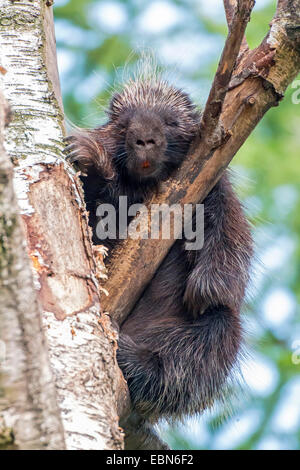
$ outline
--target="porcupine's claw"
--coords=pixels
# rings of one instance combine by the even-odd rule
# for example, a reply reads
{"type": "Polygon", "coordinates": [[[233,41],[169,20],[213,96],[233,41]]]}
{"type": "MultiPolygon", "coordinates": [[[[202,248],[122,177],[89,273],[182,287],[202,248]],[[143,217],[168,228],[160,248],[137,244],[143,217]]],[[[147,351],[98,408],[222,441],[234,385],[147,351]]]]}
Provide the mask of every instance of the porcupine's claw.
{"type": "Polygon", "coordinates": [[[68,136],[63,139],[63,141],[69,144],[64,148],[63,153],[65,154],[65,158],[71,163],[76,162],[74,161],[78,160],[78,151],[74,136],[68,136]]]}
{"type": "Polygon", "coordinates": [[[71,150],[71,149],[67,150],[67,147],[64,151],[64,152],[66,155],[66,157],[65,157],[70,163],[74,163],[75,162],[79,159],[79,155],[77,149],[74,150],[69,153],[69,150],[71,150]]]}
{"type": "Polygon", "coordinates": [[[76,148],[76,143],[74,142],[72,142],[64,148],[63,153],[65,153],[67,155],[73,150],[76,148]]]}
{"type": "Polygon", "coordinates": [[[72,135],[67,136],[63,137],[63,142],[67,143],[68,142],[72,142],[70,141],[74,140],[74,136],[72,135]]]}

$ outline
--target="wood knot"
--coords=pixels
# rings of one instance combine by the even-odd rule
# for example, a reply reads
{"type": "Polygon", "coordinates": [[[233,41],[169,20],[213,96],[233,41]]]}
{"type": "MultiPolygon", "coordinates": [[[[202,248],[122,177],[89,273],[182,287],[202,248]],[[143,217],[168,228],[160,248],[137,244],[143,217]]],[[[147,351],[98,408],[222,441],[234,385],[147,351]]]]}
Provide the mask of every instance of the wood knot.
{"type": "Polygon", "coordinates": [[[244,101],[246,105],[248,105],[253,106],[256,102],[256,100],[254,96],[252,95],[250,96],[247,97],[247,99],[246,97],[244,101]]]}

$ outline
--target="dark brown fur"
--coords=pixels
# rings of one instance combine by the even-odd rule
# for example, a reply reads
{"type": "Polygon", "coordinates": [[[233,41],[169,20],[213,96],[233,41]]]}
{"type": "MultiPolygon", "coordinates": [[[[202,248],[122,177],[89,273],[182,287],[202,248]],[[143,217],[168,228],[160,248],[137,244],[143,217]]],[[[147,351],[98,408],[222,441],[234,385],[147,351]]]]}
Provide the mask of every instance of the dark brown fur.
{"type": "MultiPolygon", "coordinates": [[[[184,239],[177,241],[131,314],[121,327],[121,331],[117,359],[128,383],[132,401],[136,410],[143,418],[155,421],[160,417],[179,418],[201,412],[212,405],[215,399],[221,399],[229,376],[237,361],[242,337],[240,311],[249,275],[249,266],[252,253],[252,242],[249,227],[237,198],[225,173],[204,201],[205,213],[204,247],[197,251],[186,251],[184,239]]],[[[74,136],[67,150],[72,161],[77,161],[86,176],[82,177],[87,207],[90,213],[90,222],[94,230],[97,221],[95,213],[98,202],[110,202],[117,208],[119,195],[128,195],[130,204],[144,201],[155,191],[159,190],[159,183],[171,175],[185,158],[199,121],[199,114],[186,94],[162,81],[147,80],[129,83],[122,93],[114,96],[109,111],[109,122],[98,129],[80,132],[74,136]]],[[[107,244],[112,248],[116,241],[107,244]]],[[[94,242],[100,243],[95,234],[94,242]]]]}

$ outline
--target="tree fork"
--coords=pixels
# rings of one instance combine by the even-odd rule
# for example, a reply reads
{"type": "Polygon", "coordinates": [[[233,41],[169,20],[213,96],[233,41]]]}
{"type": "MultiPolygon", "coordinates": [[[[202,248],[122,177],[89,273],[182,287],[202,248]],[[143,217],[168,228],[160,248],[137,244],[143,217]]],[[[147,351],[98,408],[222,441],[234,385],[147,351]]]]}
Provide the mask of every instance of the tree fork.
{"type": "MultiPolygon", "coordinates": [[[[247,50],[246,43],[242,36],[243,27],[237,28],[236,21],[246,17],[235,12],[247,7],[250,12],[253,2],[225,0],[229,29],[234,25],[239,31],[238,39],[241,45],[240,51],[235,50],[236,57],[240,54],[225,94],[223,103],[220,110],[220,118],[202,123],[201,134],[192,146],[187,158],[175,176],[162,186],[160,194],[152,198],[148,205],[165,203],[170,204],[200,203],[216,183],[236,153],[266,112],[273,106],[277,106],[286,88],[298,74],[300,69],[300,33],[299,29],[300,19],[300,0],[283,0],[278,2],[276,13],[271,23],[269,32],[259,47],[252,51],[247,50]]],[[[102,305],[120,324],[125,320],[174,242],[176,237],[166,240],[141,239],[137,240],[127,239],[114,251],[108,263],[108,278],[104,286],[110,294],[103,300],[102,305]]],[[[220,66],[213,83],[214,88],[219,82],[220,66]]],[[[148,234],[148,220],[140,224],[148,234]]],[[[217,93],[213,90],[209,96],[207,108],[211,99],[211,95],[217,93]]],[[[231,35],[231,31],[225,45],[224,51],[231,35]]]]}

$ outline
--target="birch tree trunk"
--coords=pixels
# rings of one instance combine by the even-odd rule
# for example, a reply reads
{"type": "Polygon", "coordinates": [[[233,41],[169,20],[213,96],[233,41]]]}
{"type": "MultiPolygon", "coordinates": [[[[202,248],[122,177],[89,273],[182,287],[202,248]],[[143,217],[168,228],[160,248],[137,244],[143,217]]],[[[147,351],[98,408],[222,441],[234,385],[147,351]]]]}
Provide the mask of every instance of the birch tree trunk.
{"type": "MultiPolygon", "coordinates": [[[[0,0],[0,64],[2,72],[1,86],[12,110],[12,119],[6,134],[6,149],[15,164],[15,187],[34,276],[34,281],[41,312],[43,326],[47,337],[51,366],[55,379],[57,398],[64,434],[66,449],[121,449],[124,441],[119,426],[116,406],[119,372],[115,358],[116,342],[116,333],[111,327],[108,316],[101,314],[100,307],[98,280],[101,275],[102,266],[94,260],[80,186],[75,173],[62,158],[64,127],[63,111],[57,71],[52,9],[44,0],[26,0],[19,2],[0,0]]],[[[24,291],[21,301],[36,313],[33,293],[24,291]]],[[[60,447],[61,436],[57,433],[47,444],[48,448],[60,447]]],[[[16,334],[19,342],[17,324],[12,324],[11,334],[16,334]]],[[[43,389],[43,381],[38,383],[43,389]]]]}
{"type": "Polygon", "coordinates": [[[36,298],[30,265],[26,250],[26,246],[13,187],[13,167],[3,148],[3,134],[5,121],[9,113],[9,109],[0,93],[0,303],[1,307],[0,320],[0,436],[0,448],[37,449],[49,448],[54,449],[64,448],[64,434],[56,399],[56,391],[51,371],[47,347],[41,325],[40,309],[36,298]]]}

